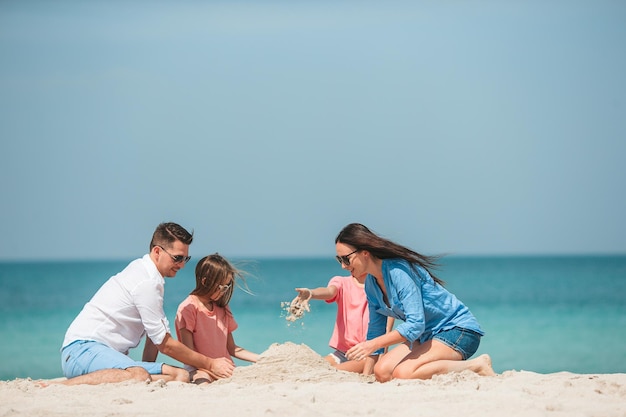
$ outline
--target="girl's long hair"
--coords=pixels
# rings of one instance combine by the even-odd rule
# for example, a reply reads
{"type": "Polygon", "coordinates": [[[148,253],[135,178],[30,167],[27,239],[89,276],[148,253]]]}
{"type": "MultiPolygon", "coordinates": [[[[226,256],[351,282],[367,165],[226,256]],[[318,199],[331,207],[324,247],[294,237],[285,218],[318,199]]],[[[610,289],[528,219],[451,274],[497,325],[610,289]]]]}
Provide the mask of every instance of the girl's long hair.
{"type": "Polygon", "coordinates": [[[196,281],[196,287],[191,293],[192,295],[203,296],[215,293],[221,283],[226,281],[231,277],[231,285],[229,289],[223,293],[216,303],[219,307],[225,307],[231,300],[236,282],[236,279],[244,280],[244,272],[238,269],[222,256],[217,253],[206,256],[198,261],[195,269],[196,281]]]}
{"type": "Polygon", "coordinates": [[[430,275],[437,284],[444,286],[444,281],[435,276],[432,271],[439,267],[439,260],[442,256],[429,256],[420,254],[407,247],[403,246],[377,235],[365,226],[359,223],[351,223],[343,228],[336,237],[335,243],[342,243],[352,246],[358,250],[366,250],[378,259],[396,259],[398,258],[406,260],[415,271],[416,264],[427,270],[430,275]]]}

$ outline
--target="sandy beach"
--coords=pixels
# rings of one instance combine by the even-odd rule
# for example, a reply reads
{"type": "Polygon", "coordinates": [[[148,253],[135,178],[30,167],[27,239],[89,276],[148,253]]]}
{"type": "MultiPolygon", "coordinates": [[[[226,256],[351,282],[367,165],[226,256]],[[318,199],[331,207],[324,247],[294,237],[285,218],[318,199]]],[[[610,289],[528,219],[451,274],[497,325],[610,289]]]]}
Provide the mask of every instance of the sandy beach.
{"type": "Polygon", "coordinates": [[[17,416],[154,416],[186,414],[248,416],[290,416],[403,415],[438,416],[449,415],[480,416],[626,416],[626,374],[575,374],[566,372],[545,374],[523,371],[507,371],[494,377],[480,377],[470,372],[442,375],[426,381],[397,380],[382,384],[369,377],[334,370],[315,352],[305,345],[286,343],[269,346],[257,364],[237,368],[232,378],[201,386],[160,381],[149,383],[126,383],[68,387],[54,384],[42,389],[33,379],[19,379],[0,382],[0,417],[17,416]]]}

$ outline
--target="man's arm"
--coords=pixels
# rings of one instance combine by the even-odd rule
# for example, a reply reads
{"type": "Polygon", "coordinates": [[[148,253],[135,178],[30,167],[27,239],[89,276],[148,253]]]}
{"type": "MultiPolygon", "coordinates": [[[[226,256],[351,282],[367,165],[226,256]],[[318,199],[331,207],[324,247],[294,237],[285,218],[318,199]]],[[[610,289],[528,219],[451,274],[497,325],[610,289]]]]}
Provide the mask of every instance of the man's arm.
{"type": "Polygon", "coordinates": [[[176,340],[168,333],[165,337],[163,341],[158,347],[158,351],[181,362],[199,369],[203,369],[209,372],[212,377],[219,378],[226,378],[231,377],[234,369],[234,364],[232,360],[228,358],[210,358],[195,351],[190,349],[182,343],[176,340]]]}

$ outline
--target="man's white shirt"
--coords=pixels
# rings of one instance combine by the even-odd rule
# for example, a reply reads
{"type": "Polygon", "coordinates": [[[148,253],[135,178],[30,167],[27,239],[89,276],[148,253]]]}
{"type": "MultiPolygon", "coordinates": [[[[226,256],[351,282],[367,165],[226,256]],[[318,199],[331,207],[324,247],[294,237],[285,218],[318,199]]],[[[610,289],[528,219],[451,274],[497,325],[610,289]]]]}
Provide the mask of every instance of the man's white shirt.
{"type": "Polygon", "coordinates": [[[134,260],[123,270],[109,279],[96,293],[71,324],[65,336],[63,347],[68,345],[77,340],[88,340],[100,342],[120,352],[127,354],[130,349],[138,346],[145,334],[157,345],[162,343],[167,333],[170,333],[169,324],[163,309],[164,279],[157,269],[148,253],[141,258],[134,260]]]}

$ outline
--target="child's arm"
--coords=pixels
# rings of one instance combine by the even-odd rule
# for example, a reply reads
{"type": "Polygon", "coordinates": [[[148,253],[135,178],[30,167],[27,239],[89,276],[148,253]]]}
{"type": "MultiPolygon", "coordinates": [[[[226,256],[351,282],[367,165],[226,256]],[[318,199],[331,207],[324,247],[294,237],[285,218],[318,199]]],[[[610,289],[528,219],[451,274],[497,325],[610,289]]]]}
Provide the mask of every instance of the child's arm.
{"type": "Polygon", "coordinates": [[[159,352],[157,347],[147,335],[146,335],[144,348],[142,357],[142,361],[147,362],[155,362],[157,358],[159,352]]]}
{"type": "Polygon", "coordinates": [[[236,345],[233,337],[231,332],[228,335],[227,345],[228,351],[231,356],[236,358],[242,360],[250,362],[257,362],[259,358],[259,355],[236,345]]]}
{"type": "Polygon", "coordinates": [[[292,300],[288,309],[289,315],[286,319],[292,321],[301,317],[304,311],[310,311],[309,308],[308,301],[313,298],[314,299],[329,300],[335,297],[338,291],[336,287],[334,285],[326,287],[319,287],[314,289],[304,288],[296,288],[298,295],[292,300]]]}
{"type": "Polygon", "coordinates": [[[298,288],[294,289],[298,292],[298,297],[304,300],[312,299],[327,300],[331,299],[335,297],[337,293],[337,287],[332,285],[327,287],[319,287],[314,289],[304,288],[298,288]]]}
{"type": "Polygon", "coordinates": [[[181,328],[180,330],[179,328],[180,338],[180,342],[192,350],[196,351],[195,346],[193,340],[193,333],[187,329],[183,328],[181,328]]]}

